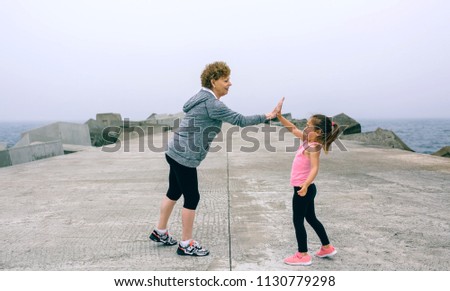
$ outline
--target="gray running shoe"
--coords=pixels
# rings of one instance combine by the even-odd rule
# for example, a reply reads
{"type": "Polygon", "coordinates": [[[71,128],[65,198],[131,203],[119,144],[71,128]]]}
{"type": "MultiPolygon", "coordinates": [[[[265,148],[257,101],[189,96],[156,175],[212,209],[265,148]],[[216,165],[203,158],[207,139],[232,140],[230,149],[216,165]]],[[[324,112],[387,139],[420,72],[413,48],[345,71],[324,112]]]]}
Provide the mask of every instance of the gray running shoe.
{"type": "Polygon", "coordinates": [[[191,240],[188,246],[184,247],[179,244],[178,246],[177,253],[178,255],[187,256],[205,256],[209,255],[209,250],[206,249],[201,246],[197,241],[191,240]]]}
{"type": "Polygon", "coordinates": [[[155,230],[153,230],[153,231],[149,237],[151,240],[157,242],[162,243],[165,245],[169,245],[169,246],[177,244],[177,241],[167,232],[163,234],[161,234],[155,230]]]}

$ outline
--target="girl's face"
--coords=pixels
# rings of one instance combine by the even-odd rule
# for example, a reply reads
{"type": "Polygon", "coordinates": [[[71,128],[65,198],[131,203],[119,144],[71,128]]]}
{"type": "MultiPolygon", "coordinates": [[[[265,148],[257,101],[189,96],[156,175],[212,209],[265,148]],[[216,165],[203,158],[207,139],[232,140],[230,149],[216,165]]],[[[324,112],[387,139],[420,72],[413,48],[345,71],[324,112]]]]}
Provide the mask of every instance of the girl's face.
{"type": "Polygon", "coordinates": [[[321,134],[321,129],[314,125],[314,123],[312,119],[307,120],[307,124],[303,131],[303,135],[306,137],[308,141],[316,141],[317,139],[321,134]]]}
{"type": "Polygon", "coordinates": [[[222,77],[217,80],[212,80],[213,89],[212,90],[218,98],[219,98],[227,94],[228,94],[229,87],[233,85],[232,84],[230,80],[230,76],[226,76],[228,77],[222,77]]]}

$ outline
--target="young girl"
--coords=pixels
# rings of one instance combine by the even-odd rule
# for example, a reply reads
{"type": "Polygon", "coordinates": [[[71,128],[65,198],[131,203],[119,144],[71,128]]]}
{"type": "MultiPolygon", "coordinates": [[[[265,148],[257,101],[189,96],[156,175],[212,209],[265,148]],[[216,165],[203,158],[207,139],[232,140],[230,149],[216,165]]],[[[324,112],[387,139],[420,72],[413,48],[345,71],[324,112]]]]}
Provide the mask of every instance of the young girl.
{"type": "Polygon", "coordinates": [[[317,257],[329,257],[334,255],[338,252],[330,243],[326,232],[321,222],[316,218],[314,204],[314,199],[316,195],[316,185],[313,183],[318,173],[319,167],[319,159],[320,153],[323,147],[325,154],[329,151],[331,144],[339,135],[339,126],[330,120],[331,119],[321,114],[314,115],[307,121],[307,125],[303,131],[298,129],[297,127],[282,116],[280,111],[277,116],[280,121],[289,131],[302,140],[302,144],[299,148],[296,154],[292,165],[291,176],[291,184],[294,188],[293,203],[293,220],[298,246],[298,251],[294,255],[284,259],[284,263],[291,265],[310,265],[312,262],[311,257],[308,253],[307,240],[307,235],[304,224],[304,218],[310,224],[319,237],[322,245],[319,251],[315,252],[317,257]]]}

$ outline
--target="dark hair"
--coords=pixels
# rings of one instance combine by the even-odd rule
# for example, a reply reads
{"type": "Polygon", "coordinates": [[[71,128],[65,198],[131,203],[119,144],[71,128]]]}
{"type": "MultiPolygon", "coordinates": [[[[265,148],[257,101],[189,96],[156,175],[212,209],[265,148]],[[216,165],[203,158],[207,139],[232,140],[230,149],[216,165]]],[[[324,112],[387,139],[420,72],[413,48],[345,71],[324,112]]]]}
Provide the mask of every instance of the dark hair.
{"type": "Polygon", "coordinates": [[[324,146],[324,152],[327,153],[331,148],[332,142],[336,140],[340,133],[340,128],[338,124],[332,122],[330,118],[324,115],[320,114],[316,114],[311,117],[312,124],[316,129],[320,129],[321,133],[320,133],[318,138],[320,143],[324,146]]]}
{"type": "Polygon", "coordinates": [[[227,77],[230,75],[231,71],[227,64],[224,62],[218,61],[220,62],[216,62],[206,65],[206,66],[201,75],[201,82],[202,86],[207,88],[212,89],[211,79],[212,80],[218,80],[222,77],[227,77]]]}

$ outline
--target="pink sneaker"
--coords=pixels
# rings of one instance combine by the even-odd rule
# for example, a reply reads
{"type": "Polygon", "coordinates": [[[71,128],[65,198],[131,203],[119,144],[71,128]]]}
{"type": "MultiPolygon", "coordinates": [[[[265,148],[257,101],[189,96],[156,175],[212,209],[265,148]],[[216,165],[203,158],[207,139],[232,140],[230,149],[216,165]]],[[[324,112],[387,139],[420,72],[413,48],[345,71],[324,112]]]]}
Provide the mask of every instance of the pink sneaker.
{"type": "Polygon", "coordinates": [[[287,257],[289,258],[284,259],[284,263],[288,264],[289,265],[303,265],[305,266],[310,265],[312,264],[312,260],[310,255],[303,255],[299,252],[296,252],[293,256],[287,257]]]}
{"type": "Polygon", "coordinates": [[[318,257],[324,258],[325,257],[330,257],[336,254],[337,252],[337,251],[331,244],[330,247],[326,248],[325,248],[322,246],[319,251],[318,251],[314,254],[318,257]]]}

